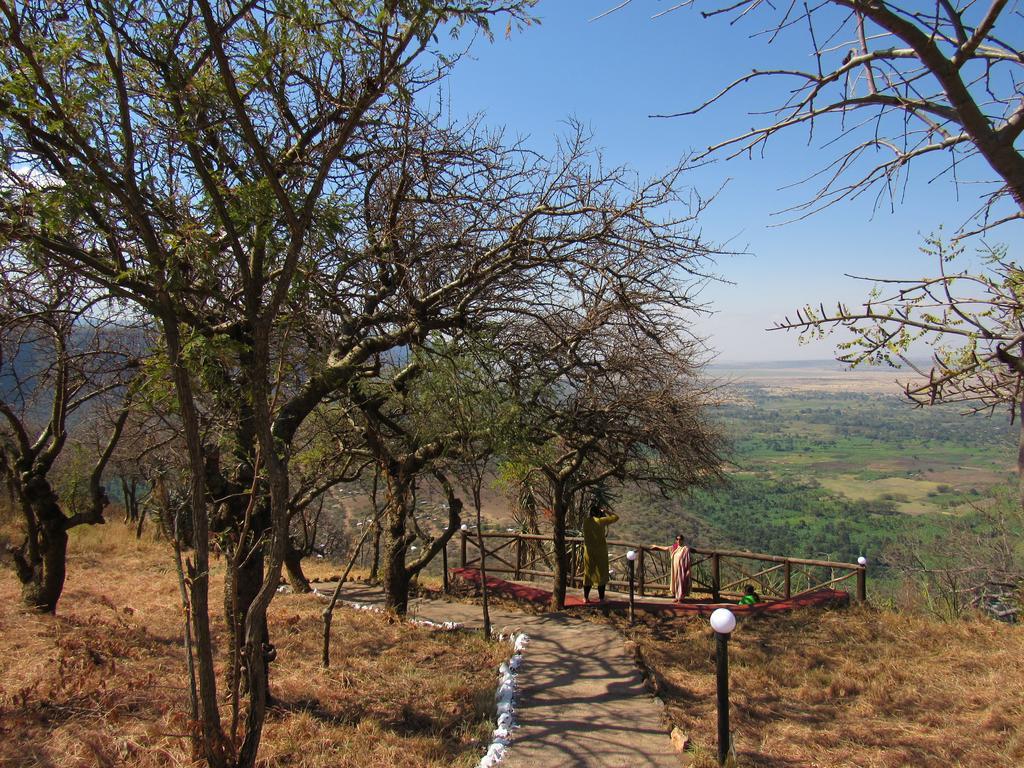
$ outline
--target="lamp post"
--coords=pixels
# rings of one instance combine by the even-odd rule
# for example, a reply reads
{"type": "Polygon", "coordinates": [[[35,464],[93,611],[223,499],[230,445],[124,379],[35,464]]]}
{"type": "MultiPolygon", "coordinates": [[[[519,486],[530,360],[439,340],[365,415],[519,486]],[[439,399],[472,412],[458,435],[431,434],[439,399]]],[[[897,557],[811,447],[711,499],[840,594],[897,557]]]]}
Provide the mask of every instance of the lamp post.
{"type": "Polygon", "coordinates": [[[468,524],[463,523],[460,528],[461,533],[460,536],[460,568],[466,568],[467,564],[467,538],[468,524]]]}
{"type": "Polygon", "coordinates": [[[734,614],[726,608],[720,608],[711,613],[710,622],[716,636],[716,668],[718,723],[718,765],[725,765],[729,753],[730,743],[728,685],[728,642],[730,634],[735,629],[736,621],[734,614]]]}
{"type": "Polygon", "coordinates": [[[635,620],[634,592],[635,562],[637,555],[636,550],[630,550],[626,553],[628,573],[629,593],[629,621],[632,626],[635,620]]]}
{"type": "Polygon", "coordinates": [[[450,541],[450,537],[442,549],[443,583],[443,594],[449,594],[449,579],[448,556],[448,545],[450,541]]]}
{"type": "Polygon", "coordinates": [[[860,567],[857,574],[857,600],[862,603],[866,601],[866,569],[868,561],[864,555],[858,557],[857,562],[860,567]]]}

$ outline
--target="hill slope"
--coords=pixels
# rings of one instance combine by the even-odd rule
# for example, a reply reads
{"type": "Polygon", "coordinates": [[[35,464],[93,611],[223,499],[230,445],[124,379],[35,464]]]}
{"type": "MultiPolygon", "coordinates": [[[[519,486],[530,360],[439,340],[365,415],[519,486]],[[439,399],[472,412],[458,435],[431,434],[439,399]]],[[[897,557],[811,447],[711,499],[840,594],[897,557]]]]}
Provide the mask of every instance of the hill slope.
{"type": "MultiPolygon", "coordinates": [[[[1024,627],[974,620],[945,623],[924,616],[868,607],[754,617],[741,621],[730,642],[730,694],[733,737],[741,768],[773,768],[813,766],[820,768],[939,768],[984,766],[1005,768],[1024,765],[1024,627]]],[[[650,621],[627,633],[637,642],[644,664],[651,669],[673,723],[692,738],[695,768],[716,766],[715,641],[706,621],[650,621]]]]}
{"type": "MultiPolygon", "coordinates": [[[[99,528],[74,530],[67,586],[56,616],[41,616],[20,610],[16,578],[10,570],[0,567],[0,766],[197,766],[188,749],[188,702],[177,583],[168,545],[135,540],[125,528],[113,523],[99,528]]],[[[268,716],[260,756],[272,766],[363,768],[396,765],[432,768],[475,765],[489,740],[497,666],[507,654],[507,646],[486,644],[474,634],[433,632],[367,612],[341,609],[335,614],[332,669],[319,668],[322,605],[310,595],[279,595],[271,605],[270,630],[279,655],[271,670],[272,691],[279,701],[268,716]]],[[[216,562],[210,603],[218,606],[222,570],[216,562]]],[[[219,649],[225,648],[222,619],[213,616],[219,649]]]]}

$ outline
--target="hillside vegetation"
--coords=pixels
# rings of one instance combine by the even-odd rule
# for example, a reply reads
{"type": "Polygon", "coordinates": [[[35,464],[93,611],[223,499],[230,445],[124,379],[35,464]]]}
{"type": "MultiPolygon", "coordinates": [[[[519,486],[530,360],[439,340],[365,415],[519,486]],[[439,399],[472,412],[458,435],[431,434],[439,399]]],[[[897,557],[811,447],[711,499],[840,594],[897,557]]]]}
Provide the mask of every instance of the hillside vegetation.
{"type": "MultiPolygon", "coordinates": [[[[15,577],[4,568],[0,580],[0,766],[133,767],[202,765],[188,752],[188,701],[177,578],[167,542],[136,541],[129,530],[113,523],[75,533],[71,546],[71,566],[64,598],[56,616],[27,612],[19,604],[15,577]]],[[[487,644],[469,633],[432,631],[381,615],[339,608],[334,617],[331,670],[320,668],[321,604],[311,595],[279,595],[271,608],[270,631],[279,656],[271,668],[271,690],[276,699],[266,726],[260,764],[309,768],[392,766],[446,767],[475,765],[491,733],[495,670],[507,652],[506,646],[487,644]]],[[[217,649],[226,648],[222,617],[212,616],[217,649]]],[[[221,563],[214,563],[214,594],[221,593],[221,563]]],[[[230,724],[230,712],[222,706],[222,717],[230,724]]]]}
{"type": "Polygon", "coordinates": [[[1001,415],[965,417],[955,407],[914,409],[894,395],[855,392],[807,391],[794,388],[747,385],[737,386],[735,399],[719,410],[732,446],[732,468],[725,483],[681,497],[665,498],[624,491],[618,505],[622,520],[614,529],[614,538],[667,543],[678,529],[699,546],[731,547],[790,556],[853,561],[861,554],[869,555],[877,579],[890,563],[893,545],[927,546],[952,536],[957,528],[974,523],[997,489],[1012,482],[1016,447],[1016,430],[1001,415]]]}

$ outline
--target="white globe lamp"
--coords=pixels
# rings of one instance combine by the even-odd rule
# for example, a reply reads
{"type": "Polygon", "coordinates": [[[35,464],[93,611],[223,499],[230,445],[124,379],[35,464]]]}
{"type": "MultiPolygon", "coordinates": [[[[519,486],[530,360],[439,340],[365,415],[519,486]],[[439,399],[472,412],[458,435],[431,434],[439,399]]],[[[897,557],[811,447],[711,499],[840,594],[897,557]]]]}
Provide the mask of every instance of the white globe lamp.
{"type": "Polygon", "coordinates": [[[715,632],[721,635],[728,635],[735,629],[736,621],[734,614],[729,609],[723,608],[719,608],[712,613],[710,619],[711,626],[715,632]]]}

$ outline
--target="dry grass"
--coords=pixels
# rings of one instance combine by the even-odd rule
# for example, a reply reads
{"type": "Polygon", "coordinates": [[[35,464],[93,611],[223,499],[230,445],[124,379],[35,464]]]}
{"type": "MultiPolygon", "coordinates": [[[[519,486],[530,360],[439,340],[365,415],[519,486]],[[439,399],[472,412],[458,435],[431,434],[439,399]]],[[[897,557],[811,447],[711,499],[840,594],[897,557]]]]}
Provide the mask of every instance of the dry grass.
{"type": "MultiPolygon", "coordinates": [[[[1024,764],[1024,629],[983,620],[943,623],[920,616],[877,610],[867,607],[748,619],[739,626],[730,643],[731,722],[740,767],[944,768],[952,766],[1012,767],[1024,764]]],[[[694,767],[714,766],[716,724],[714,638],[705,620],[651,622],[632,632],[672,720],[694,740],[694,767]]]]}
{"type": "MultiPolygon", "coordinates": [[[[38,616],[21,610],[14,573],[0,568],[0,766],[194,766],[189,751],[184,655],[181,646],[181,612],[173,563],[165,544],[136,540],[117,523],[75,533],[66,589],[57,616],[38,616]]],[[[467,766],[475,762],[489,736],[496,668],[508,650],[464,633],[435,632],[366,612],[341,609],[335,614],[331,670],[319,668],[320,603],[310,596],[280,595],[271,606],[271,634],[279,653],[270,678],[277,701],[264,730],[262,766],[467,766]]],[[[210,603],[219,607],[222,581],[215,572],[210,603]]],[[[223,624],[218,613],[214,622],[220,655],[224,649],[223,624]]]]}

